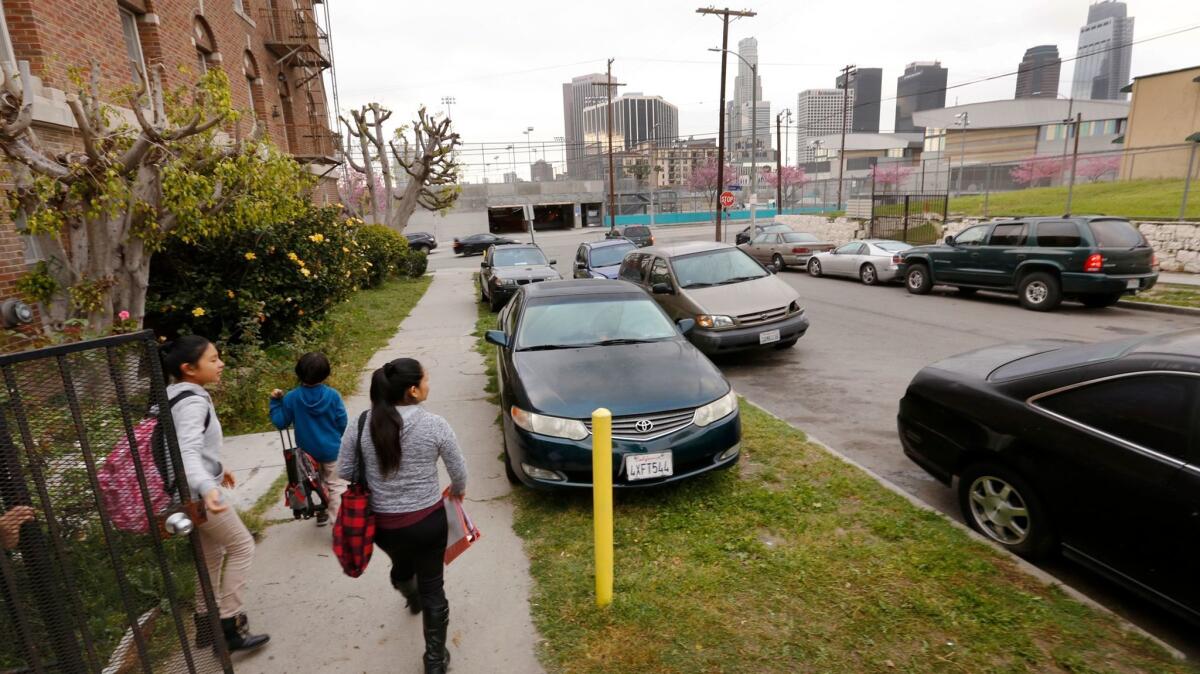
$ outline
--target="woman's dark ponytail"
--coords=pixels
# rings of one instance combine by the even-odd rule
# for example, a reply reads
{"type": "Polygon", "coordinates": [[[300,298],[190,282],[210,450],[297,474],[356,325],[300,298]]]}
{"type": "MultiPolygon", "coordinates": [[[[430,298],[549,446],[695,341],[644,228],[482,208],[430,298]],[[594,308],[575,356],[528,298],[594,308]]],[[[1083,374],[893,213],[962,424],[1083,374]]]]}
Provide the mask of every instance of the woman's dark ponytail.
{"type": "Polygon", "coordinates": [[[420,385],[424,372],[419,362],[408,357],[390,361],[373,373],[370,388],[370,397],[372,404],[372,412],[370,418],[370,431],[381,473],[385,476],[395,473],[399,468],[402,449],[400,440],[404,421],[395,406],[406,402],[409,389],[420,385]]]}
{"type": "Polygon", "coordinates": [[[182,366],[186,364],[196,366],[211,343],[207,338],[197,335],[186,335],[164,344],[160,348],[164,372],[175,381],[179,381],[183,378],[182,366]]]}

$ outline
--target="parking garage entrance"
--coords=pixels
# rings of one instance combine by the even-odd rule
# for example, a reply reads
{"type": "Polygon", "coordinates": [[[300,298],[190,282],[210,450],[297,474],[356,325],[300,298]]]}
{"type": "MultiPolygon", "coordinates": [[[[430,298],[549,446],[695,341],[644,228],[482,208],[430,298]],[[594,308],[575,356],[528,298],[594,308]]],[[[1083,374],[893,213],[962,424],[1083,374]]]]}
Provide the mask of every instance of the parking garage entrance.
{"type": "MultiPolygon", "coordinates": [[[[574,227],[573,203],[559,203],[533,205],[534,217],[534,226],[537,231],[552,229],[569,229],[574,227]]],[[[488,207],[488,216],[489,231],[493,233],[504,233],[523,232],[527,231],[527,225],[524,220],[523,211],[523,206],[519,205],[508,206],[488,207]]]]}

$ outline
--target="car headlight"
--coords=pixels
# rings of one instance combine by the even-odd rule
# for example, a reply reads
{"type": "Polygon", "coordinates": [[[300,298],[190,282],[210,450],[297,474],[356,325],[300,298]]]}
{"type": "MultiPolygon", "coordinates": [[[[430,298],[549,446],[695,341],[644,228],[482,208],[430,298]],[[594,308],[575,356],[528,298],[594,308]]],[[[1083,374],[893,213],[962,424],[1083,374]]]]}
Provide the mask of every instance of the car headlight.
{"type": "Polygon", "coordinates": [[[526,411],[514,406],[510,410],[511,417],[514,423],[521,428],[530,432],[548,436],[564,438],[572,440],[582,440],[588,437],[588,431],[582,421],[542,415],[526,411]]]}
{"type": "Polygon", "coordinates": [[[731,389],[725,396],[713,402],[695,410],[693,424],[702,427],[707,426],[728,416],[738,409],[738,401],[736,393],[731,389]]]}
{"type": "Polygon", "coordinates": [[[731,327],[735,324],[731,317],[722,315],[698,315],[696,318],[697,325],[703,328],[716,328],[731,327]]]}
{"type": "Polygon", "coordinates": [[[514,279],[505,278],[500,280],[500,285],[508,287],[509,286],[516,286],[518,282],[514,279]]]}
{"type": "Polygon", "coordinates": [[[803,313],[804,309],[797,300],[792,302],[789,306],[788,311],[790,313],[797,313],[795,312],[803,313]]]}

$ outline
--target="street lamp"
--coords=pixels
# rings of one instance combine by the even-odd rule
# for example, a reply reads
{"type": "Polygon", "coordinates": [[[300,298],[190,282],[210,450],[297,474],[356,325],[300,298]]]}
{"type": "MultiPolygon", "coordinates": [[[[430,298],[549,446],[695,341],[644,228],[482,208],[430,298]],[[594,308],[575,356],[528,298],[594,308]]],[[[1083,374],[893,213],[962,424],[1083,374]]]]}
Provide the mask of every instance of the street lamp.
{"type": "Polygon", "coordinates": [[[510,144],[504,149],[510,151],[511,170],[514,177],[513,183],[517,182],[516,181],[515,156],[515,146],[510,144]]]}
{"type": "Polygon", "coordinates": [[[960,197],[962,193],[962,181],[964,169],[966,134],[967,127],[969,126],[969,111],[964,111],[955,115],[956,125],[962,125],[960,157],[960,172],[958,176],[956,191],[960,197]]]}
{"type": "Polygon", "coordinates": [[[441,100],[442,104],[446,106],[447,112],[447,118],[451,118],[451,106],[457,102],[453,96],[444,96],[441,100]]]}
{"type": "Polygon", "coordinates": [[[530,165],[531,179],[532,182],[532,154],[530,142],[530,135],[534,129],[534,127],[530,126],[523,132],[526,136],[527,154],[527,161],[530,165]]]}
{"type": "MultiPolygon", "coordinates": [[[[715,48],[710,48],[709,51],[735,55],[752,70],[751,86],[752,92],[752,111],[751,174],[751,192],[749,200],[749,207],[751,219],[751,231],[753,231],[756,219],[755,209],[757,202],[757,169],[756,165],[757,153],[757,95],[758,91],[757,64],[752,64],[738,53],[727,49],[715,48]]],[[[722,190],[725,186],[718,186],[722,190]]],[[[719,112],[724,115],[724,110],[719,112]]]]}

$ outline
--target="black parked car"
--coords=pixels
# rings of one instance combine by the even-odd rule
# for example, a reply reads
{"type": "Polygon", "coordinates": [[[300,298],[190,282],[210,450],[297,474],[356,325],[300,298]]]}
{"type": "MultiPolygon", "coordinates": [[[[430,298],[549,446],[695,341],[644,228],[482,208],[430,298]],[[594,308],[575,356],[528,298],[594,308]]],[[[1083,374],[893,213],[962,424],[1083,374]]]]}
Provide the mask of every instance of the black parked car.
{"type": "Polygon", "coordinates": [[[981,289],[1018,293],[1023,308],[1039,311],[1054,310],[1064,298],[1077,299],[1087,307],[1100,308],[1115,304],[1122,296],[1150,289],[1157,281],[1154,253],[1142,234],[1126,220],[1108,217],[1089,216],[1068,218],[1029,218],[976,225],[946,238],[943,245],[914,247],[903,253],[899,273],[904,276],[909,293],[926,294],[937,284],[957,286],[965,295],[981,289]]]}
{"type": "Polygon", "coordinates": [[[406,232],[405,236],[408,241],[410,249],[417,250],[421,250],[428,254],[431,251],[437,248],[437,242],[433,235],[426,232],[406,232]]]}
{"type": "Polygon", "coordinates": [[[899,407],[899,435],[905,454],[949,487],[957,480],[958,499],[967,523],[985,536],[1016,553],[1034,558],[1058,551],[1190,619],[1200,623],[1200,586],[1196,574],[1200,551],[1200,329],[1096,344],[1038,341],[992,347],[952,357],[922,369],[912,381],[899,407]]]}
{"type": "Polygon", "coordinates": [[[547,260],[539,247],[533,244],[510,244],[490,247],[485,253],[484,259],[481,263],[480,282],[481,301],[489,302],[490,309],[494,312],[499,310],[512,296],[520,286],[531,283],[562,279],[561,275],[553,268],[557,260],[547,260]]]}
{"type": "Polygon", "coordinates": [[[499,329],[486,333],[487,341],[498,346],[499,377],[506,470],[509,480],[540,488],[592,486],[591,413],[602,406],[612,412],[612,474],[615,488],[647,486],[673,482],[738,462],[741,434],[737,397],[720,371],[683,336],[695,324],[690,319],[674,324],[645,291],[627,282],[591,279],[523,285],[499,316],[499,329]]]}
{"type": "Polygon", "coordinates": [[[640,225],[629,225],[622,227],[610,228],[604,237],[607,239],[618,239],[623,238],[633,242],[638,247],[646,247],[654,244],[654,238],[651,230],[648,226],[640,225]]]}
{"type": "Polygon", "coordinates": [[[471,235],[462,239],[455,237],[452,245],[453,251],[457,254],[464,256],[483,253],[489,246],[496,245],[514,244],[519,242],[512,239],[495,235],[490,233],[479,234],[471,235]]]}

